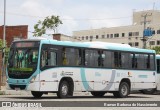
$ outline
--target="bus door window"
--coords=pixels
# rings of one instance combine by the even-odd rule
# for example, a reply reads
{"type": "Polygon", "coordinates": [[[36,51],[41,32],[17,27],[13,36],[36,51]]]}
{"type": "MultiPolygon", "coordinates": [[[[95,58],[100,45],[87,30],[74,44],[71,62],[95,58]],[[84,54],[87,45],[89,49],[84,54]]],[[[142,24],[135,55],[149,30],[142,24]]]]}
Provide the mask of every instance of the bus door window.
{"type": "Polygon", "coordinates": [[[43,67],[47,65],[48,65],[47,54],[48,54],[47,51],[43,50],[42,52],[41,63],[41,67],[43,67]]]}
{"type": "Polygon", "coordinates": [[[57,53],[53,51],[49,51],[51,52],[48,52],[48,65],[51,66],[56,66],[57,64],[57,53]]]}
{"type": "Polygon", "coordinates": [[[46,67],[47,68],[52,67],[57,65],[57,53],[56,49],[55,51],[51,48],[44,48],[43,50],[42,48],[41,57],[41,68],[46,67]]]}

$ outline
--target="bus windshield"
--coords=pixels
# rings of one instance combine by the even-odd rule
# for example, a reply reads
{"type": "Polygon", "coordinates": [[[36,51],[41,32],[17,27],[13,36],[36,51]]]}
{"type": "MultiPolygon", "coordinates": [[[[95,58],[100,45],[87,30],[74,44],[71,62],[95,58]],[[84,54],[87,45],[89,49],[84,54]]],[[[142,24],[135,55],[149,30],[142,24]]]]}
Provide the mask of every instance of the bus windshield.
{"type": "Polygon", "coordinates": [[[36,69],[37,68],[38,56],[38,51],[39,47],[33,47],[30,45],[31,46],[26,46],[26,45],[23,47],[24,46],[16,43],[11,47],[10,51],[8,63],[8,72],[11,74],[9,74],[13,79],[13,77],[15,78],[19,78],[23,73],[23,77],[25,78],[28,78],[36,69]]]}

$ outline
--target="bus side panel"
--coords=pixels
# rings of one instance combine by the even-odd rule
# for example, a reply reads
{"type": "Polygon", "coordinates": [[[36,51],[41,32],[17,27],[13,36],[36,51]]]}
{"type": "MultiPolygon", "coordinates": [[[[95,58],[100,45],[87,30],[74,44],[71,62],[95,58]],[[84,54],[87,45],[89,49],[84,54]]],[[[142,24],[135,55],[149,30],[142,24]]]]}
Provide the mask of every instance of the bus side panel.
{"type": "Polygon", "coordinates": [[[135,80],[134,76],[133,75],[132,73],[131,75],[131,71],[127,70],[116,70],[115,81],[114,80],[115,84],[114,85],[115,91],[118,91],[119,90],[120,82],[121,84],[122,80],[126,80],[126,79],[130,81],[131,86],[131,90],[133,88],[133,84],[135,80]]]}
{"type": "Polygon", "coordinates": [[[115,70],[107,69],[100,69],[96,70],[95,68],[94,72],[92,72],[94,76],[94,91],[105,91],[114,90],[114,86],[115,74],[115,70]]]}
{"type": "Polygon", "coordinates": [[[53,69],[55,68],[51,69],[47,69],[41,72],[40,75],[39,84],[40,82],[40,91],[58,91],[58,84],[59,80],[58,76],[59,72],[57,72],[61,70],[57,69],[53,69]]]}
{"type": "Polygon", "coordinates": [[[134,74],[135,80],[134,89],[137,90],[135,89],[139,90],[144,89],[155,88],[156,85],[155,84],[156,80],[155,82],[156,78],[155,73],[154,71],[133,71],[133,76],[134,74]]]}

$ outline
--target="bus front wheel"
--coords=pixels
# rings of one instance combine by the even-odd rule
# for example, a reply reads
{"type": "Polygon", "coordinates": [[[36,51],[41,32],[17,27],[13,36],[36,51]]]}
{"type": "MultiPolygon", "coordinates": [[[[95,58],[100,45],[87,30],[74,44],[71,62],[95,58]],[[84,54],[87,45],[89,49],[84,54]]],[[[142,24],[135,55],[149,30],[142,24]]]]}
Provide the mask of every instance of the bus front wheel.
{"type": "Polygon", "coordinates": [[[124,82],[122,82],[119,87],[119,91],[117,91],[113,92],[113,95],[118,98],[124,98],[128,96],[130,92],[129,86],[128,83],[124,82]]]}
{"type": "Polygon", "coordinates": [[[35,98],[39,98],[44,94],[41,92],[35,91],[31,91],[31,93],[35,98]]]}
{"type": "Polygon", "coordinates": [[[59,86],[59,91],[58,89],[57,96],[60,98],[64,98],[68,97],[69,93],[69,86],[68,82],[64,80],[64,81],[61,82],[59,86]]]}

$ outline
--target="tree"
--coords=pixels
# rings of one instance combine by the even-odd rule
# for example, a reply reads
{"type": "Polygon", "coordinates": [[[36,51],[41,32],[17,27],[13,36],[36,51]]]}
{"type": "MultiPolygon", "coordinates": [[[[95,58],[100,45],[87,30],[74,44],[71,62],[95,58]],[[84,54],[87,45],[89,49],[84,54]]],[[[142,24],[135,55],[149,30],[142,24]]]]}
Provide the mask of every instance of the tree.
{"type": "MultiPolygon", "coordinates": [[[[7,42],[5,42],[6,46],[5,48],[5,52],[1,54],[4,56],[5,55],[5,65],[8,59],[9,50],[10,50],[7,46],[7,42]],[[4,53],[5,53],[6,54],[4,54],[4,53]]],[[[0,49],[2,53],[4,48],[3,45],[3,41],[4,40],[0,39],[0,49]]]]}
{"type": "Polygon", "coordinates": [[[49,16],[44,19],[43,21],[39,20],[37,24],[34,25],[34,35],[32,36],[40,36],[46,33],[46,30],[49,29],[54,30],[55,33],[55,29],[61,24],[62,24],[62,22],[59,18],[59,16],[55,16],[53,15],[51,16],[49,18],[49,16]]]}
{"type": "Polygon", "coordinates": [[[160,46],[156,46],[151,49],[156,51],[156,54],[160,54],[160,46]]]}

